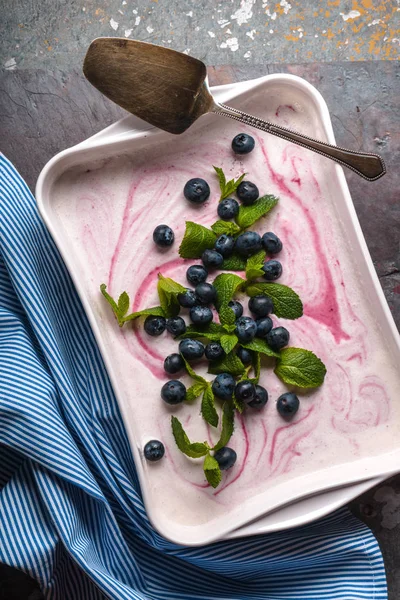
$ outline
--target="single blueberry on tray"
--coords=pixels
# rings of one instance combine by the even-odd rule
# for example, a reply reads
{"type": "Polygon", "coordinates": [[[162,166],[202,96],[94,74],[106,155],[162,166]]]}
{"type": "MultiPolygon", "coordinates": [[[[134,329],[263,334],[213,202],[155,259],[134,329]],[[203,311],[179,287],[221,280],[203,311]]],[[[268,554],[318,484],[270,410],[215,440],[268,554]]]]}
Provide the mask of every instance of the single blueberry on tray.
{"type": "Polygon", "coordinates": [[[278,398],[277,403],[277,409],[280,415],[286,418],[290,418],[298,411],[300,402],[298,398],[293,392],[288,392],[283,394],[278,398]]]}
{"type": "Polygon", "coordinates": [[[263,339],[266,338],[266,337],[271,330],[273,326],[273,323],[270,317],[263,317],[256,320],[256,324],[257,328],[256,336],[263,339]]]}
{"type": "Polygon", "coordinates": [[[162,387],[161,392],[161,396],[164,401],[168,404],[175,405],[183,402],[185,398],[186,394],[186,387],[181,381],[177,380],[168,380],[162,387]]]}
{"type": "Polygon", "coordinates": [[[265,232],[262,237],[262,244],[265,251],[269,254],[274,255],[279,253],[282,249],[282,243],[280,239],[272,232],[265,232]]]}
{"type": "Polygon", "coordinates": [[[210,194],[210,188],[207,182],[200,178],[193,178],[186,183],[184,187],[184,195],[186,199],[194,203],[202,203],[206,201],[210,194]]]}
{"type": "Polygon", "coordinates": [[[217,360],[221,358],[225,353],[223,349],[223,348],[219,342],[214,341],[209,343],[208,343],[205,348],[205,355],[208,360],[217,360]]]}
{"type": "Polygon", "coordinates": [[[266,261],[262,267],[264,273],[263,277],[268,281],[273,281],[277,279],[281,276],[282,272],[282,266],[280,262],[276,260],[272,259],[273,260],[266,261]]]}
{"type": "Polygon", "coordinates": [[[194,306],[198,303],[198,299],[194,291],[189,289],[184,293],[180,293],[177,295],[177,299],[180,305],[185,308],[190,308],[194,306]]]}
{"type": "Polygon", "coordinates": [[[248,231],[239,235],[236,240],[235,247],[235,251],[241,256],[248,258],[261,250],[262,246],[261,242],[261,238],[259,234],[255,232],[248,231]]]}
{"type": "Polygon", "coordinates": [[[221,234],[217,239],[215,245],[215,250],[221,254],[225,258],[231,256],[234,250],[235,244],[235,240],[233,237],[226,234],[221,234]]]}
{"type": "Polygon", "coordinates": [[[237,351],[237,355],[238,357],[245,366],[251,364],[253,358],[253,354],[252,351],[247,349],[240,346],[237,351]]]}
{"type": "Polygon", "coordinates": [[[204,353],[204,345],[201,341],[193,339],[188,338],[183,340],[179,344],[179,351],[186,360],[189,361],[198,359],[202,357],[204,353]]]}
{"type": "Polygon", "coordinates": [[[274,308],[272,299],[265,295],[261,294],[250,298],[248,306],[250,311],[257,317],[266,317],[272,312],[274,308]]]}
{"type": "Polygon", "coordinates": [[[240,133],[233,138],[232,143],[232,150],[237,154],[245,154],[249,153],[253,150],[255,145],[255,141],[253,137],[249,135],[244,133],[240,133]]]}
{"type": "Polygon", "coordinates": [[[239,185],[237,189],[237,196],[246,207],[255,203],[259,196],[259,191],[257,187],[254,183],[247,181],[242,181],[239,185]]]}
{"type": "Polygon", "coordinates": [[[290,336],[289,332],[285,327],[280,326],[272,329],[267,335],[266,340],[268,344],[273,350],[277,351],[281,349],[286,346],[289,342],[290,336]]]}
{"type": "Polygon", "coordinates": [[[186,273],[186,277],[189,282],[193,285],[197,285],[200,283],[205,282],[208,276],[208,272],[203,265],[193,265],[188,268],[186,273]]]}
{"type": "Polygon", "coordinates": [[[229,301],[228,305],[233,311],[235,315],[236,319],[237,319],[242,316],[243,312],[243,307],[241,303],[237,301],[233,300],[232,300],[230,301],[229,301]]]}
{"type": "Polygon", "coordinates": [[[172,317],[166,320],[166,327],[167,331],[173,335],[175,337],[183,334],[186,330],[186,324],[183,318],[178,316],[179,317],[172,317]]]}
{"type": "Polygon", "coordinates": [[[219,203],[217,211],[219,217],[223,220],[230,220],[236,217],[239,211],[239,203],[235,199],[231,198],[226,198],[219,203]]]}
{"type": "Polygon", "coordinates": [[[268,400],[268,394],[267,390],[263,387],[259,385],[256,385],[255,388],[256,392],[255,397],[255,399],[248,403],[248,404],[251,408],[260,409],[264,407],[267,404],[268,400]]]}
{"type": "Polygon", "coordinates": [[[237,400],[242,401],[246,403],[250,402],[254,400],[256,396],[256,392],[255,385],[251,381],[247,380],[243,380],[238,382],[235,388],[235,396],[237,400]]]}
{"type": "Polygon", "coordinates": [[[212,322],[213,318],[213,314],[210,308],[203,306],[195,306],[191,308],[189,313],[191,321],[196,325],[202,326],[207,325],[212,322]]]}
{"type": "Polygon", "coordinates": [[[227,399],[231,398],[234,391],[235,385],[235,381],[232,375],[228,373],[222,373],[217,375],[212,384],[212,390],[215,396],[221,399],[227,399]]]}
{"type": "Polygon", "coordinates": [[[172,229],[168,226],[163,223],[155,228],[153,235],[153,240],[156,245],[160,247],[168,247],[172,245],[174,241],[174,233],[172,229]]]}
{"type": "Polygon", "coordinates": [[[257,328],[256,322],[251,318],[246,316],[243,316],[236,320],[236,334],[239,340],[239,342],[245,344],[250,342],[254,338],[256,334],[257,328]]]}
{"type": "Polygon", "coordinates": [[[221,267],[223,263],[223,256],[218,251],[210,249],[206,249],[203,253],[201,258],[204,266],[210,269],[217,269],[221,267]]]}
{"type": "Polygon", "coordinates": [[[180,371],[185,367],[183,359],[181,355],[177,353],[172,354],[167,356],[164,361],[164,370],[169,374],[174,374],[180,371]]]}
{"type": "Polygon", "coordinates": [[[214,455],[215,460],[217,461],[219,466],[221,470],[226,470],[230,468],[235,464],[237,457],[236,452],[232,449],[228,447],[223,447],[217,451],[214,455]]]}
{"type": "Polygon", "coordinates": [[[159,316],[148,316],[145,320],[144,324],[144,328],[147,334],[151,336],[159,336],[165,331],[166,327],[166,318],[159,316]]]}
{"type": "Polygon", "coordinates": [[[163,458],[165,451],[164,445],[160,441],[156,440],[152,440],[147,442],[144,448],[144,455],[147,460],[151,462],[156,462],[163,458]]]}

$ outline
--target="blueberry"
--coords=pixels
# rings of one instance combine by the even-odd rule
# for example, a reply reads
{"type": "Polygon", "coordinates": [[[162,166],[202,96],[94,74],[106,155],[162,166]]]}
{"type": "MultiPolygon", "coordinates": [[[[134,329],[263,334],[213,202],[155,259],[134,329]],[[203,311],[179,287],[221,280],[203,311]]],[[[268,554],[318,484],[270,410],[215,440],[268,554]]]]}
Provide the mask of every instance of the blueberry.
{"type": "Polygon", "coordinates": [[[164,401],[168,404],[175,405],[183,402],[185,398],[186,394],[186,387],[181,381],[177,380],[168,380],[162,387],[161,392],[161,396],[164,401]]]}
{"type": "Polygon", "coordinates": [[[197,285],[200,283],[205,282],[208,276],[208,272],[203,265],[193,265],[188,268],[186,275],[187,279],[192,285],[197,285]]]}
{"type": "Polygon", "coordinates": [[[168,226],[163,224],[156,227],[153,233],[153,240],[157,246],[162,247],[168,247],[172,245],[174,241],[174,233],[172,229],[168,226]]]}
{"type": "Polygon", "coordinates": [[[260,409],[264,407],[267,404],[268,400],[268,394],[267,390],[263,387],[259,385],[256,385],[255,388],[256,392],[255,397],[255,399],[248,403],[248,404],[251,408],[260,409]]]}
{"type": "Polygon", "coordinates": [[[236,452],[232,449],[228,447],[224,447],[215,452],[214,457],[217,462],[221,470],[226,470],[232,467],[236,463],[237,456],[236,452]]]}
{"type": "Polygon", "coordinates": [[[255,141],[253,137],[244,133],[242,133],[235,136],[232,141],[232,150],[237,154],[245,154],[249,153],[253,150],[255,145],[255,141]]]}
{"type": "Polygon", "coordinates": [[[204,353],[204,345],[201,341],[193,339],[188,338],[183,340],[179,343],[179,351],[182,355],[187,361],[194,360],[198,359],[202,357],[204,353]]]}
{"type": "Polygon", "coordinates": [[[256,185],[248,181],[242,181],[239,185],[236,192],[238,197],[245,206],[251,205],[255,203],[259,196],[259,191],[256,185]]]}
{"type": "Polygon", "coordinates": [[[217,239],[215,245],[215,249],[225,258],[231,256],[233,252],[235,245],[235,241],[233,237],[226,234],[221,234],[217,239]]]}
{"type": "Polygon", "coordinates": [[[231,198],[226,198],[219,203],[217,211],[219,217],[223,220],[228,220],[232,219],[236,217],[239,211],[239,203],[235,199],[231,198]]]}
{"type": "Polygon", "coordinates": [[[255,386],[251,381],[247,380],[242,381],[238,382],[235,388],[235,396],[237,400],[247,403],[255,400],[256,395],[256,391],[255,386]]]}
{"type": "Polygon", "coordinates": [[[220,253],[215,250],[210,249],[206,249],[203,253],[201,258],[204,266],[210,269],[217,269],[221,267],[223,263],[223,257],[220,253]]]}
{"type": "Polygon", "coordinates": [[[216,342],[211,342],[206,345],[205,350],[205,355],[208,360],[217,360],[221,358],[225,353],[220,343],[215,341],[216,342]]]}
{"type": "Polygon", "coordinates": [[[165,450],[164,446],[161,441],[156,440],[152,440],[147,442],[144,448],[144,455],[146,459],[151,462],[156,462],[160,460],[165,454],[165,450]]]}
{"type": "Polygon", "coordinates": [[[281,276],[282,272],[282,266],[280,262],[272,259],[264,263],[262,269],[264,272],[264,278],[268,281],[273,281],[277,279],[281,276]]]}
{"type": "Polygon", "coordinates": [[[227,399],[231,398],[235,387],[235,381],[232,375],[228,373],[224,373],[217,375],[212,384],[212,390],[215,396],[221,399],[227,399]]]}
{"type": "Polygon", "coordinates": [[[258,319],[257,318],[256,323],[257,329],[256,336],[260,338],[266,338],[266,337],[271,330],[273,326],[273,323],[270,317],[262,317],[258,319]]]}
{"type": "Polygon", "coordinates": [[[252,351],[249,350],[240,346],[237,351],[237,355],[241,361],[245,366],[251,364],[253,359],[253,355],[252,351]]]}
{"type": "Polygon", "coordinates": [[[201,283],[196,286],[195,291],[197,297],[199,301],[203,304],[210,304],[215,302],[217,298],[217,293],[215,288],[212,284],[206,283],[201,283]]]}
{"type": "Polygon", "coordinates": [[[289,343],[290,335],[287,329],[283,327],[277,327],[272,329],[266,336],[266,340],[268,344],[273,350],[277,351],[284,347],[289,343]]]}
{"type": "Polygon", "coordinates": [[[229,301],[228,305],[233,311],[235,315],[236,319],[237,319],[242,316],[243,312],[243,308],[242,304],[237,301],[233,300],[232,300],[230,301],[229,301]]]}
{"type": "Polygon", "coordinates": [[[207,182],[200,178],[193,178],[186,183],[184,187],[184,195],[186,199],[194,203],[202,203],[206,201],[210,194],[210,188],[207,182]]]}
{"type": "Polygon", "coordinates": [[[273,311],[274,307],[271,298],[263,294],[261,294],[250,298],[248,306],[250,311],[257,317],[265,317],[269,315],[273,311]]]}
{"type": "Polygon", "coordinates": [[[277,409],[280,415],[284,417],[289,418],[293,416],[298,411],[299,407],[299,399],[294,393],[288,392],[283,394],[278,398],[277,403],[277,409]]]}
{"type": "Polygon", "coordinates": [[[174,317],[167,319],[166,326],[167,331],[173,335],[175,337],[183,334],[186,330],[186,324],[183,318],[178,316],[179,317],[174,317]]]}
{"type": "Polygon", "coordinates": [[[177,298],[180,305],[185,308],[190,308],[194,306],[198,303],[198,300],[194,291],[189,289],[184,293],[177,294],[177,298]]]}
{"type": "Polygon", "coordinates": [[[203,306],[195,306],[190,309],[190,318],[192,322],[196,325],[207,325],[212,322],[213,318],[213,314],[210,308],[203,306]]]}
{"type": "Polygon", "coordinates": [[[185,367],[184,362],[180,354],[174,353],[165,358],[164,363],[164,370],[169,374],[174,374],[180,371],[185,367]]]}
{"type": "Polygon", "coordinates": [[[243,316],[236,320],[236,334],[239,340],[239,342],[244,344],[248,343],[256,336],[257,326],[255,322],[251,317],[243,316]]]}
{"type": "Polygon", "coordinates": [[[271,232],[266,232],[262,237],[262,244],[265,251],[269,254],[273,255],[279,253],[282,249],[282,242],[275,234],[271,232]]]}
{"type": "Polygon", "coordinates": [[[151,336],[159,336],[165,331],[166,327],[166,318],[159,316],[148,316],[145,320],[144,324],[144,328],[147,334],[151,336]]]}
{"type": "Polygon", "coordinates": [[[260,235],[258,233],[249,231],[250,232],[245,232],[238,236],[236,240],[235,246],[235,250],[239,255],[247,258],[255,254],[260,251],[262,247],[260,235]]]}

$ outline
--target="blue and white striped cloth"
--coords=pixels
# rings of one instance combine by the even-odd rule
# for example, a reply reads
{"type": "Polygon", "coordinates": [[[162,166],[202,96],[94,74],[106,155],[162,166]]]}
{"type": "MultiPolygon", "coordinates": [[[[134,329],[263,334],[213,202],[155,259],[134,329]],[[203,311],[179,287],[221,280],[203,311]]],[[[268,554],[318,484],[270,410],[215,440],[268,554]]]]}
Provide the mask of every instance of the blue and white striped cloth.
{"type": "Polygon", "coordinates": [[[370,530],[344,509],[314,524],[281,533],[222,542],[200,548],[179,547],[165,540],[152,529],[145,512],[130,449],[116,401],[94,338],[68,273],[38,213],[34,199],[25,184],[9,162],[0,155],[0,561],[21,569],[37,580],[47,599],[88,600],[111,598],[117,600],[223,600],[316,599],[387,598],[384,567],[379,547],[370,530]]]}

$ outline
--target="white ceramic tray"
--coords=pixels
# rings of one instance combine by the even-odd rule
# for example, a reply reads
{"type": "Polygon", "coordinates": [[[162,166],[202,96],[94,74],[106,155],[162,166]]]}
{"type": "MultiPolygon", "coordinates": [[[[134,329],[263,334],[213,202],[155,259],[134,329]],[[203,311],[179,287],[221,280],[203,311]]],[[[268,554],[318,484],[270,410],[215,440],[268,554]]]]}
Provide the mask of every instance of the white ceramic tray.
{"type": "MultiPolygon", "coordinates": [[[[384,478],[397,471],[400,463],[400,437],[394,434],[399,431],[400,413],[399,400],[400,378],[390,368],[385,374],[397,380],[391,390],[380,426],[375,426],[377,409],[371,396],[378,388],[371,378],[367,380],[366,415],[350,414],[351,427],[343,428],[343,411],[339,408],[333,418],[339,419],[344,446],[351,443],[359,429],[364,439],[371,431],[382,444],[374,444],[370,453],[351,451],[347,460],[308,472],[294,469],[289,476],[252,494],[251,485],[243,484],[252,497],[229,510],[218,504],[214,517],[208,506],[198,522],[187,508],[183,522],[159,501],[160,493],[156,480],[159,467],[149,469],[142,456],[143,436],[158,437],[142,431],[140,410],[132,407],[136,399],[129,391],[119,368],[123,358],[118,346],[120,333],[98,291],[98,286],[107,276],[107,268],[103,268],[101,276],[86,264],[72,226],[76,226],[76,182],[86,170],[101,174],[100,163],[107,170],[107,162],[144,155],[150,168],[158,165],[159,155],[174,157],[180,145],[189,157],[191,148],[204,143],[204,153],[215,136],[231,138],[239,129],[229,121],[210,114],[181,136],[176,137],[154,129],[132,116],[128,116],[82,143],[57,155],[44,168],[37,183],[36,194],[40,211],[69,269],[99,345],[117,397],[130,441],[148,514],[155,527],[166,537],[179,543],[195,545],[229,537],[274,531],[300,525],[322,516],[349,501],[384,478]],[[73,173],[75,177],[68,179],[68,173],[73,173]]],[[[352,307],[373,306],[373,333],[379,343],[377,359],[387,363],[384,349],[399,365],[400,349],[399,337],[381,289],[362,235],[341,167],[319,156],[275,138],[273,149],[301,171],[302,185],[296,174],[287,185],[282,174],[266,176],[265,191],[279,194],[279,187],[305,185],[302,194],[308,196],[307,186],[317,172],[320,179],[316,184],[322,189],[332,212],[325,218],[335,220],[351,254],[351,264],[357,276],[357,300],[352,307]]],[[[328,110],[322,97],[311,85],[299,78],[288,75],[272,75],[253,81],[214,88],[213,93],[220,102],[227,102],[268,120],[278,119],[281,125],[304,130],[308,135],[335,143],[328,110]]],[[[93,220],[102,207],[96,206],[96,194],[90,199],[93,220]]],[[[347,383],[338,381],[332,373],[332,390],[343,384],[344,394],[347,383]]],[[[185,486],[174,489],[170,493],[178,501],[185,486]]],[[[231,168],[242,172],[247,164],[235,165],[230,157],[231,168]]],[[[343,266],[345,278],[351,274],[343,266]]],[[[138,370],[138,378],[143,377],[145,372],[138,370]]],[[[114,191],[108,190],[109,202],[114,191]]],[[[178,452],[176,448],[170,447],[170,453],[178,452]]],[[[102,261],[100,252],[96,262],[102,261]]],[[[177,237],[182,233],[178,226],[177,237]]],[[[133,296],[134,288],[128,289],[133,296]]]]}

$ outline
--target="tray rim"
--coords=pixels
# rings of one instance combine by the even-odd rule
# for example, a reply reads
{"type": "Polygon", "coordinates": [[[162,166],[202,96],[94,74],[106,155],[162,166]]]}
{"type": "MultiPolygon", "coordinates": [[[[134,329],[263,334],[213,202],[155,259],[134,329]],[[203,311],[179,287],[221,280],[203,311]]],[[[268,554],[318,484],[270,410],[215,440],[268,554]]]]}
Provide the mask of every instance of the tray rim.
{"type": "MultiPolygon", "coordinates": [[[[106,355],[100,335],[100,331],[68,258],[62,247],[52,223],[51,217],[46,210],[46,188],[53,178],[59,177],[59,167],[68,162],[68,158],[84,151],[115,144],[120,141],[131,141],[145,132],[158,133],[154,128],[133,116],[127,115],[84,141],[59,153],[49,160],[39,175],[36,187],[36,197],[40,213],[66,264],[81,300],[98,345],[114,390],[125,425],[124,413],[118,400],[118,384],[112,374],[113,370],[106,355]]],[[[313,494],[310,498],[321,497],[321,505],[313,508],[311,512],[298,518],[294,517],[289,520],[289,525],[285,521],[279,522],[279,508],[273,509],[253,520],[249,519],[250,523],[232,527],[223,534],[198,541],[184,540],[186,545],[197,545],[243,535],[250,535],[281,530],[308,523],[331,512],[395,473],[394,471],[383,472],[364,481],[359,477],[343,487],[336,487],[332,489],[336,496],[339,490],[344,491],[335,501],[330,500],[330,491],[313,494]]],[[[212,94],[221,102],[229,101],[242,93],[273,82],[292,84],[302,89],[312,97],[320,113],[322,123],[328,142],[335,145],[335,140],[328,108],[326,102],[316,88],[300,77],[289,74],[274,74],[247,81],[211,87],[212,94]]],[[[393,333],[400,351],[400,341],[395,323],[391,314],[374,268],[351,198],[342,167],[335,163],[336,174],[349,211],[353,227],[377,293],[383,313],[393,333]]],[[[146,477],[142,467],[137,445],[130,443],[141,485],[147,512],[150,520],[158,531],[173,542],[183,543],[171,533],[165,533],[165,528],[156,525],[157,519],[151,518],[150,502],[146,497],[144,481],[146,477]]],[[[307,503],[307,498],[299,497],[289,504],[295,510],[296,504],[307,503]]],[[[128,438],[131,438],[127,427],[128,438]]],[[[280,507],[286,509],[288,505],[280,507]]]]}

